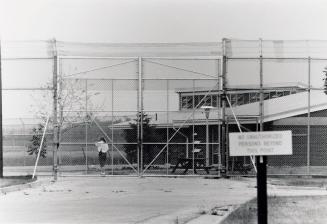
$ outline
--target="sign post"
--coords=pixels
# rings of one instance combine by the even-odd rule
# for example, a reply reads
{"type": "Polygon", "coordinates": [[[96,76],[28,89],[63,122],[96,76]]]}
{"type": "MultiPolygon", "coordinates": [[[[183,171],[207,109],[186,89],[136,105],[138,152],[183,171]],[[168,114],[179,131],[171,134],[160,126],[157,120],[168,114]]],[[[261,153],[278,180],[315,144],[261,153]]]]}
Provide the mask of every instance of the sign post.
{"type": "Polygon", "coordinates": [[[268,222],[268,218],[267,197],[267,183],[266,185],[267,177],[267,173],[266,169],[267,161],[267,156],[258,156],[256,157],[257,171],[257,201],[258,211],[257,209],[258,215],[258,223],[261,224],[267,224],[268,222]]]}
{"type": "Polygon", "coordinates": [[[231,133],[230,133],[229,132],[230,152],[230,156],[256,156],[257,174],[257,187],[258,221],[259,224],[264,224],[268,223],[267,192],[267,185],[266,181],[267,177],[267,155],[292,155],[292,131],[264,131],[260,132],[231,133]]]}

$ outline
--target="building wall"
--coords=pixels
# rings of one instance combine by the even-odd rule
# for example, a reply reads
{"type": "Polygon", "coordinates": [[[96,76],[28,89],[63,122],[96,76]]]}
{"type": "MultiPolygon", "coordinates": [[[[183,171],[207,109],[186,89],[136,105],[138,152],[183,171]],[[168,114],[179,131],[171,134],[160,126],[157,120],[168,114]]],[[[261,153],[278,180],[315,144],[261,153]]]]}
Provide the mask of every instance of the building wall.
{"type": "MultiPolygon", "coordinates": [[[[327,117],[327,110],[319,110],[321,111],[312,112],[310,113],[310,117],[327,117]]],[[[304,114],[302,114],[294,117],[306,117],[309,115],[306,113],[304,114]]]]}
{"type": "MultiPolygon", "coordinates": [[[[293,155],[287,156],[270,156],[268,159],[268,164],[272,166],[306,166],[308,157],[308,125],[300,125],[294,124],[292,125],[273,125],[271,130],[292,130],[293,139],[292,137],[293,145],[293,155]]],[[[310,128],[310,140],[309,154],[310,166],[327,166],[327,126],[323,125],[311,125],[310,128]]]]}
{"type": "Polygon", "coordinates": [[[279,126],[272,125],[272,130],[276,131],[291,130],[293,135],[292,139],[293,147],[293,155],[273,156],[269,156],[268,159],[268,165],[273,166],[304,166],[306,165],[307,157],[307,140],[306,127],[304,126],[293,126],[285,125],[287,126],[277,125],[279,126]]]}

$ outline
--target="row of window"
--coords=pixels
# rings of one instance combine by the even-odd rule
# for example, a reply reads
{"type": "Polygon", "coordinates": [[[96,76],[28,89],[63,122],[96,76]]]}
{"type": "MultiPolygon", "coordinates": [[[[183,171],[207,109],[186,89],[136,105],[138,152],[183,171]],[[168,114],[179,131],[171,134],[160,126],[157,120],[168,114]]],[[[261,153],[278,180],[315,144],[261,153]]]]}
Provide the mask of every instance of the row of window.
{"type": "MultiPolygon", "coordinates": [[[[181,94],[180,103],[180,108],[183,109],[191,109],[196,107],[199,108],[204,105],[208,106],[217,107],[218,105],[218,98],[217,94],[213,95],[206,95],[208,96],[202,95],[186,95],[181,94]]],[[[256,92],[254,93],[245,93],[227,94],[232,106],[237,106],[245,104],[252,103],[260,101],[260,94],[256,92]]],[[[281,97],[296,93],[298,91],[292,90],[293,91],[286,90],[288,91],[275,91],[265,92],[264,95],[264,100],[272,99],[274,98],[281,97]]],[[[229,107],[228,103],[226,106],[229,107]]]]}

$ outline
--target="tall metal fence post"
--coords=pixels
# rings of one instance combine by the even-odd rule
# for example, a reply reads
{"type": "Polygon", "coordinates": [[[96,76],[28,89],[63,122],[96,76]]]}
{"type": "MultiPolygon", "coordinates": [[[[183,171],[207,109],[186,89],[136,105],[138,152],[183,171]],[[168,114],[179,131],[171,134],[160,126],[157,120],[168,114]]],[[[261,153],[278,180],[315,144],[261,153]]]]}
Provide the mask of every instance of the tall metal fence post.
{"type": "Polygon", "coordinates": [[[112,103],[111,118],[111,149],[111,174],[114,175],[114,81],[112,78],[111,83],[111,87],[112,91],[111,98],[112,103]]]}
{"type": "Polygon", "coordinates": [[[221,151],[223,160],[222,163],[224,163],[225,170],[225,174],[227,175],[228,169],[228,162],[229,158],[227,157],[226,148],[226,141],[227,137],[226,128],[226,85],[227,65],[227,54],[226,43],[227,39],[225,37],[222,41],[222,50],[223,54],[222,63],[222,75],[221,79],[222,83],[221,82],[222,88],[222,92],[220,95],[222,106],[221,105],[222,109],[221,117],[222,115],[221,135],[221,151]]]}
{"type": "Polygon", "coordinates": [[[86,110],[85,119],[85,157],[86,171],[86,175],[88,172],[88,81],[86,78],[85,83],[85,112],[86,110]]]}
{"type": "Polygon", "coordinates": [[[310,172],[310,137],[310,119],[311,113],[310,115],[311,97],[311,57],[308,57],[308,106],[307,123],[307,173],[309,176],[310,172]]]}
{"type": "MultiPolygon", "coordinates": [[[[195,150],[194,152],[195,148],[195,119],[194,112],[192,115],[192,172],[193,176],[195,174],[194,170],[195,150]]],[[[195,104],[195,81],[193,78],[192,83],[192,105],[193,103],[192,109],[194,110],[196,105],[195,104]]]]}
{"type": "Polygon", "coordinates": [[[3,178],[3,168],[4,164],[3,163],[3,136],[2,125],[3,127],[2,120],[2,69],[1,64],[2,60],[1,53],[1,39],[0,42],[0,178],[3,178]]]}
{"type": "Polygon", "coordinates": [[[57,74],[58,68],[57,69],[58,63],[58,59],[57,52],[56,41],[55,38],[52,42],[53,46],[53,122],[54,134],[53,139],[54,137],[53,148],[53,174],[55,182],[57,180],[58,170],[58,158],[59,138],[59,129],[57,117],[58,109],[57,110],[58,104],[58,72],[57,74]]]}
{"type": "Polygon", "coordinates": [[[166,163],[166,173],[168,176],[169,172],[169,126],[168,128],[169,120],[169,81],[167,78],[166,83],[166,89],[167,99],[166,97],[167,102],[165,103],[167,103],[166,108],[167,112],[167,116],[166,123],[167,121],[166,136],[167,134],[166,142],[167,146],[166,163]]]}
{"type": "MultiPolygon", "coordinates": [[[[267,156],[256,156],[257,172],[257,195],[258,217],[258,223],[262,224],[266,224],[268,221],[268,217],[267,196],[267,156]]],[[[259,111],[260,121],[260,131],[264,131],[264,125],[263,120],[264,116],[263,93],[263,66],[262,45],[262,39],[260,39],[260,56],[259,60],[260,66],[260,102],[259,107],[260,107],[259,111]]]]}
{"type": "Polygon", "coordinates": [[[138,175],[140,176],[142,172],[143,164],[143,158],[142,160],[143,155],[142,151],[143,145],[143,106],[142,99],[143,95],[142,74],[142,59],[140,56],[138,59],[138,86],[137,105],[137,124],[138,128],[137,129],[137,157],[138,175]]]}
{"type": "Polygon", "coordinates": [[[143,130],[143,115],[144,110],[143,101],[144,85],[143,74],[143,67],[142,58],[140,57],[140,74],[141,93],[140,106],[141,112],[140,121],[141,119],[140,134],[140,146],[141,146],[140,150],[140,154],[141,160],[140,159],[141,165],[141,172],[143,173],[144,162],[143,159],[143,130]]]}
{"type": "Polygon", "coordinates": [[[222,63],[221,59],[218,59],[218,82],[217,101],[217,105],[218,123],[217,130],[218,152],[218,156],[217,161],[218,165],[217,172],[218,177],[222,176],[221,175],[221,166],[222,168],[221,159],[221,99],[222,83],[221,78],[222,80],[222,67],[221,63],[222,63]]]}

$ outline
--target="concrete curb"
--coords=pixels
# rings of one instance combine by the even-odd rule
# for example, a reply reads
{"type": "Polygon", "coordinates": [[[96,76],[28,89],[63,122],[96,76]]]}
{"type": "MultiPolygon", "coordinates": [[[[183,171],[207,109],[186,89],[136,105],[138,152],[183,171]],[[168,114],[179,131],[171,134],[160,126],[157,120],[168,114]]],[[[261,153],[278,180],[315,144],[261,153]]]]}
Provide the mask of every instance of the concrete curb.
{"type": "Polygon", "coordinates": [[[178,223],[195,224],[219,224],[221,223],[244,204],[245,204],[254,199],[254,197],[241,204],[235,205],[229,205],[217,207],[214,207],[208,211],[207,210],[205,215],[201,213],[204,212],[199,209],[192,209],[184,210],[177,212],[150,218],[150,219],[139,222],[137,223],[148,224],[174,224],[178,223]],[[207,214],[212,212],[214,209],[219,211],[217,215],[207,214]]]}
{"type": "Polygon", "coordinates": [[[197,218],[200,214],[201,216],[200,211],[199,209],[186,209],[188,210],[183,210],[176,212],[171,213],[164,215],[159,215],[155,217],[150,218],[146,220],[138,222],[136,223],[149,224],[169,224],[184,223],[188,223],[188,221],[197,218]]]}
{"type": "Polygon", "coordinates": [[[49,180],[38,180],[28,183],[15,185],[6,187],[0,188],[0,195],[4,195],[11,192],[19,191],[32,188],[38,187],[44,184],[52,182],[49,180]]]}
{"type": "Polygon", "coordinates": [[[226,206],[220,207],[226,209],[226,211],[222,212],[219,213],[219,215],[215,215],[209,214],[202,215],[186,223],[189,224],[200,224],[204,223],[211,224],[218,224],[222,222],[224,220],[234,211],[239,207],[230,205],[228,206],[226,206]]]}
{"type": "MultiPolygon", "coordinates": [[[[218,211],[220,210],[217,215],[209,214],[201,215],[198,217],[187,222],[187,224],[204,224],[202,223],[211,224],[220,224],[225,220],[233,213],[243,205],[257,197],[254,197],[250,199],[241,204],[235,205],[229,205],[225,206],[217,207],[218,211]]],[[[212,212],[214,208],[213,208],[209,211],[212,212]]]]}
{"type": "Polygon", "coordinates": [[[256,198],[256,196],[252,198],[241,204],[239,204],[235,206],[234,207],[234,208],[225,215],[219,222],[220,223],[216,223],[218,224],[222,223],[224,221],[232,214],[236,211],[243,205],[248,203],[256,198]]]}

